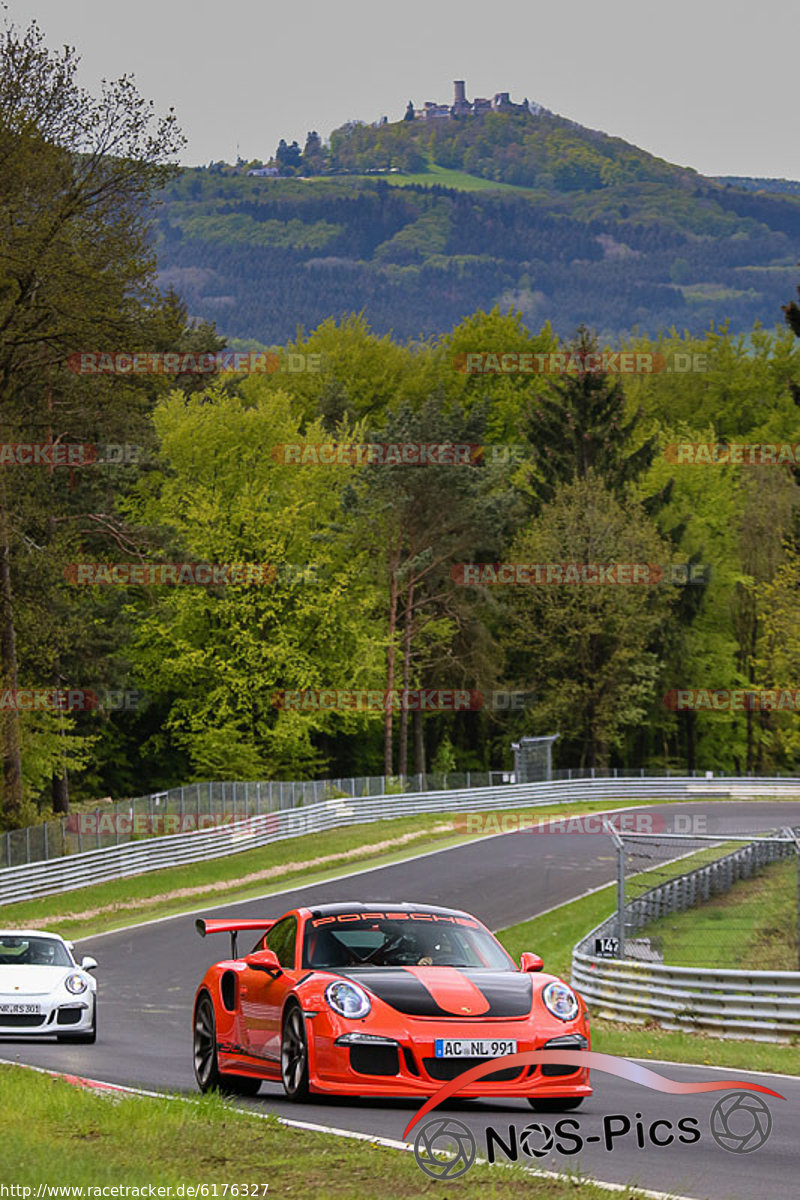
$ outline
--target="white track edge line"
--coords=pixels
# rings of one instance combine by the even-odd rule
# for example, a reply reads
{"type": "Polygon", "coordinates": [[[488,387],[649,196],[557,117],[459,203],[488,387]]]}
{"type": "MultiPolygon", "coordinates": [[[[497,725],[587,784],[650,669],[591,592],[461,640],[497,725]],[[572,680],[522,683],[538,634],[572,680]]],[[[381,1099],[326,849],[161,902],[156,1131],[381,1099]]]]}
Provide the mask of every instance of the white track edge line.
{"type": "MultiPolygon", "coordinates": [[[[375,1144],[409,1153],[414,1151],[410,1143],[377,1135],[283,1117],[275,1117],[275,1113],[262,1113],[249,1108],[234,1107],[236,1112],[262,1120],[276,1119],[281,1125],[375,1144]]],[[[647,1189],[631,1184],[621,1184],[568,1173],[550,1171],[543,1168],[528,1167],[523,1165],[521,1169],[535,1176],[570,1183],[576,1186],[592,1186],[615,1193],[632,1192],[649,1200],[699,1200],[699,1198],[647,1189]]],[[[89,1090],[95,1090],[101,1095],[107,1094],[102,1089],[151,1098],[174,1100],[196,1104],[197,1100],[192,1097],[174,1093],[159,1093],[127,1085],[120,1085],[76,1075],[89,1090]],[[96,1090],[91,1085],[99,1085],[96,1090]]],[[[56,1078],[68,1079],[73,1072],[61,1072],[29,1064],[0,1059],[0,1065],[17,1066],[56,1078]]],[[[488,1160],[476,1157],[475,1162],[484,1165],[488,1165],[488,1160]]],[[[498,1163],[493,1165],[510,1168],[512,1164],[498,1163]]]]}

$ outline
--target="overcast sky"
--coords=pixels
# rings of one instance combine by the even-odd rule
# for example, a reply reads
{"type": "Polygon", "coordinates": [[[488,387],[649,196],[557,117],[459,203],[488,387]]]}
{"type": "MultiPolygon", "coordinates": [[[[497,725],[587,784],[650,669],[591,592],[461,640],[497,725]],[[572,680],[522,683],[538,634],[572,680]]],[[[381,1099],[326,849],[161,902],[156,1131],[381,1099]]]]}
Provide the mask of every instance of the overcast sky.
{"type": "Polygon", "coordinates": [[[706,173],[800,178],[798,58],[800,6],[790,0],[674,0],[660,5],[651,0],[507,0],[390,0],[58,0],[7,0],[11,18],[24,27],[35,16],[53,47],[73,43],[83,57],[82,83],[92,90],[100,79],[133,72],[141,92],[163,109],[174,106],[189,142],[183,160],[192,165],[215,159],[269,158],[281,136],[302,142],[310,128],[324,136],[349,119],[400,118],[408,100],[450,102],[454,78],[465,78],[469,99],[508,90],[517,102],[527,96],[580,123],[621,137],[668,160],[706,173]]]}

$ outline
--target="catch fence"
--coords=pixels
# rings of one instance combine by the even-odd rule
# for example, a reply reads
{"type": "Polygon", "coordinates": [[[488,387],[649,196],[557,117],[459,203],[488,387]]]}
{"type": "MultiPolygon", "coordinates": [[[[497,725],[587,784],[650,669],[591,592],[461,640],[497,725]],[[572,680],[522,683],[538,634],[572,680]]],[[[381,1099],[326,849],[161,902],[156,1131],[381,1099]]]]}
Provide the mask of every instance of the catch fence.
{"type": "Polygon", "coordinates": [[[305,834],[317,834],[338,827],[415,815],[488,811],[563,804],[579,801],[618,801],[621,806],[640,800],[692,800],[742,798],[771,795],[800,799],[800,779],[727,780],[701,779],[692,777],[644,779],[635,777],[511,784],[354,798],[339,796],[301,807],[237,818],[208,828],[133,839],[40,861],[0,869],[0,904],[82,887],[101,881],[232,854],[305,834]]]}

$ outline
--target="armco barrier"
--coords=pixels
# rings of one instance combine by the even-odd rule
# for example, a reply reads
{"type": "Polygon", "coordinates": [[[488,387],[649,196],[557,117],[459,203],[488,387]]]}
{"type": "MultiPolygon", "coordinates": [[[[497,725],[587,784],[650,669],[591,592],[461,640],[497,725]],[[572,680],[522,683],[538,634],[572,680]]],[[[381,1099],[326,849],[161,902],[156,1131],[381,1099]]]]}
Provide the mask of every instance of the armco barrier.
{"type": "MultiPolygon", "coordinates": [[[[619,918],[614,913],[573,948],[571,981],[598,1017],[634,1024],[655,1021],[667,1030],[696,1030],[722,1037],[735,1037],[774,1042],[789,1042],[800,1033],[800,973],[683,967],[631,959],[601,957],[591,952],[596,939],[617,935],[619,918]]],[[[738,880],[750,877],[756,869],[798,852],[795,841],[760,840],[646,891],[625,906],[625,927],[636,930],[669,913],[683,911],[729,889],[738,880]]]]}
{"type": "Polygon", "coordinates": [[[0,868],[20,866],[155,836],[205,828],[337,798],[366,798],[394,794],[493,786],[514,780],[508,773],[466,771],[399,777],[374,776],[302,781],[206,781],[173,787],[143,796],[105,803],[93,810],[84,808],[64,816],[0,834],[0,868]]]}
{"type": "Polygon", "coordinates": [[[603,779],[520,784],[352,799],[333,799],[299,808],[252,817],[216,828],[162,836],[0,870],[0,905],[84,887],[108,880],[232,854],[305,834],[321,833],[337,827],[410,815],[449,812],[461,813],[582,801],[617,799],[621,805],[637,799],[687,800],[749,798],[757,787],[768,787],[769,794],[800,798],[800,779],[751,780],[739,779],[707,780],[673,777],[656,779],[603,779]]]}
{"type": "Polygon", "coordinates": [[[572,984],[583,996],[597,1016],[632,1024],[655,1021],[667,1030],[697,1030],[720,1037],[779,1042],[789,1042],[800,1033],[800,972],[779,972],[689,968],[650,963],[606,959],[596,960],[575,950],[573,954],[572,984]]]}
{"type": "MultiPolygon", "coordinates": [[[[512,773],[500,771],[482,772],[468,771],[397,777],[375,776],[303,781],[205,781],[182,785],[146,795],[102,804],[94,809],[81,809],[63,817],[0,833],[0,870],[156,836],[162,836],[311,805],[332,799],[378,798],[389,795],[483,788],[515,783],[512,773]]],[[[557,769],[548,777],[554,781],[645,778],[659,775],[641,768],[590,768],[557,769]]],[[[770,781],[763,785],[769,791],[770,781]]]]}

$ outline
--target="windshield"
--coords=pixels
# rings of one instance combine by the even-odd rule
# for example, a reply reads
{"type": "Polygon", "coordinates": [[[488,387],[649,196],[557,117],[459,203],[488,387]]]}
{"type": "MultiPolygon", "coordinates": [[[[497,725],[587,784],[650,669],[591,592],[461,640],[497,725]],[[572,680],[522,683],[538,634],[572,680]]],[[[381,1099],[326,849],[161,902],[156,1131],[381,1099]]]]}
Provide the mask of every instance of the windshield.
{"type": "Polygon", "coordinates": [[[304,968],[330,968],[366,966],[444,966],[509,971],[517,968],[496,940],[473,919],[441,914],[408,912],[387,914],[349,913],[312,918],[307,922],[304,936],[303,963],[304,968]]]}
{"type": "Polygon", "coordinates": [[[0,965],[37,965],[66,967],[74,965],[63,942],[48,937],[16,935],[0,935],[0,965]]]}

